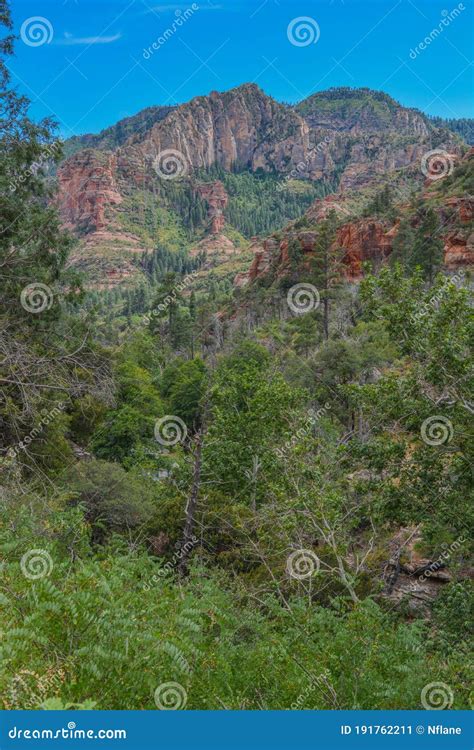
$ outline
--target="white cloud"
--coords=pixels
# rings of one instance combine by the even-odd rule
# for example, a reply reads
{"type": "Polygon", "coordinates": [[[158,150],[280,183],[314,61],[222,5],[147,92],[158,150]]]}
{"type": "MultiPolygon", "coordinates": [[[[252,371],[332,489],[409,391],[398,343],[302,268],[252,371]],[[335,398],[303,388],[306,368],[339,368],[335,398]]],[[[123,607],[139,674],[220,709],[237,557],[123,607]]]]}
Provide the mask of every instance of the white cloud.
{"type": "Polygon", "coordinates": [[[63,38],[56,41],[57,44],[69,46],[76,45],[86,45],[107,44],[115,42],[122,37],[121,33],[109,36],[74,37],[73,35],[66,31],[63,38]]]}

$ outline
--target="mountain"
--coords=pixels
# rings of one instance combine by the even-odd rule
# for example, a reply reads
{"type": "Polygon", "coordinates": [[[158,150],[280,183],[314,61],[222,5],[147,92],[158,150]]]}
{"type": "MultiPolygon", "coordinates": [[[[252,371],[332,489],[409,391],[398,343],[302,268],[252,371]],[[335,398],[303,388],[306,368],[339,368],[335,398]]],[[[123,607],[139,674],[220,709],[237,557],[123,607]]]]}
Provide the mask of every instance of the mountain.
{"type": "Polygon", "coordinates": [[[141,276],[136,260],[144,252],[160,247],[171,251],[195,247],[194,255],[238,256],[254,235],[265,235],[302,216],[314,201],[335,192],[350,195],[382,184],[391,175],[411,186],[424,178],[419,168],[423,155],[437,147],[459,156],[466,148],[461,139],[445,128],[439,128],[420,112],[403,107],[386,94],[365,89],[339,88],[315,94],[293,107],[275,101],[254,84],[246,84],[226,92],[212,92],[175,108],[152,107],[96,135],[85,135],[66,143],[67,157],[58,170],[59,207],[65,225],[81,239],[72,261],[84,271],[91,285],[110,286],[128,280],[136,282],[141,276]],[[208,196],[222,192],[218,207],[208,196]]]}
{"type": "Polygon", "coordinates": [[[402,220],[407,221],[413,230],[419,228],[423,215],[428,208],[433,210],[439,221],[439,237],[443,245],[444,269],[454,272],[474,265],[474,149],[470,149],[458,163],[452,174],[444,180],[428,181],[412,197],[411,204],[394,184],[387,193],[387,205],[378,207],[371,191],[365,193],[366,209],[361,211],[360,201],[337,193],[315,201],[302,218],[288,225],[281,231],[263,239],[256,239],[249,249],[253,254],[253,260],[245,272],[237,274],[234,285],[241,289],[250,289],[256,285],[268,288],[287,278],[302,277],[312,267],[317,247],[317,230],[319,223],[333,211],[339,220],[333,250],[341,249],[345,278],[349,281],[357,281],[361,278],[364,263],[370,262],[377,269],[392,253],[402,220]],[[295,269],[295,254],[299,261],[295,269]]]}
{"type": "Polygon", "coordinates": [[[164,119],[173,108],[168,106],[153,106],[145,109],[133,116],[122,119],[115,124],[103,130],[97,135],[91,134],[87,134],[80,136],[74,136],[66,141],[65,146],[64,154],[66,158],[78,151],[85,148],[112,149],[119,147],[133,134],[150,128],[154,123],[164,119]]]}
{"type": "Polygon", "coordinates": [[[440,117],[433,116],[429,118],[431,123],[437,127],[442,128],[447,128],[461,137],[470,145],[474,145],[474,118],[460,118],[456,119],[452,118],[445,119],[440,117]]]}

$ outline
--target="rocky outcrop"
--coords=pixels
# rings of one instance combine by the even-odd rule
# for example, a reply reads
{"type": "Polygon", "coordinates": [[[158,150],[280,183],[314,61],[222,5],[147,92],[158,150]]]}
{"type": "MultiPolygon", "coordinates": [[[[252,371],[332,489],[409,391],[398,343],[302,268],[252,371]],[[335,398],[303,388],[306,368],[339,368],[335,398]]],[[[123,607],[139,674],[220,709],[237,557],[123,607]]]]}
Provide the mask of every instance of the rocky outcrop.
{"type": "MultiPolygon", "coordinates": [[[[187,175],[198,169],[207,169],[217,166],[229,171],[235,168],[245,168],[316,180],[331,177],[342,164],[341,188],[347,189],[367,184],[376,176],[413,164],[419,164],[423,154],[432,148],[432,135],[436,130],[421,113],[403,107],[386,95],[364,89],[322,92],[306,100],[295,108],[278,103],[253,84],[246,84],[226,92],[213,91],[207,96],[200,96],[176,108],[149,108],[150,116],[129,118],[120,132],[120,139],[112,133],[99,140],[83,136],[84,143],[119,143],[115,153],[120,173],[128,183],[142,184],[144,171],[153,172],[152,165],[163,153],[173,151],[180,161],[180,173],[187,175]],[[123,133],[131,133],[127,139],[123,133]]],[[[456,153],[456,137],[444,132],[444,146],[456,153]]]]}
{"type": "Polygon", "coordinates": [[[331,194],[322,199],[319,199],[314,202],[307,211],[306,216],[311,223],[316,223],[327,218],[330,212],[334,211],[339,219],[350,218],[351,211],[347,199],[340,193],[336,194],[331,194]]]}
{"type": "Polygon", "coordinates": [[[462,267],[474,266],[474,233],[464,229],[460,229],[449,233],[445,238],[444,253],[445,251],[445,264],[448,269],[454,271],[462,267]]]}
{"type": "Polygon", "coordinates": [[[381,265],[391,252],[393,243],[393,239],[396,234],[396,227],[389,228],[383,221],[361,219],[341,226],[337,231],[337,246],[345,250],[343,261],[346,267],[346,274],[349,280],[359,280],[362,275],[362,265],[369,260],[375,269],[381,265]]]}
{"type": "MultiPolygon", "coordinates": [[[[228,171],[236,167],[316,180],[333,175],[340,164],[344,163],[340,187],[347,189],[365,185],[376,176],[420,162],[424,153],[431,149],[431,135],[435,130],[421,113],[403,108],[388,96],[382,105],[377,99],[377,92],[363,91],[364,106],[360,108],[345,89],[340,92],[337,107],[327,107],[321,93],[294,108],[277,103],[254,84],[246,84],[227,92],[212,92],[207,96],[198,97],[168,113],[164,119],[155,123],[146,134],[140,133],[124,145],[127,151],[138,150],[142,159],[153,159],[170,150],[180,153],[185,172],[219,166],[228,171]]],[[[445,147],[451,147],[456,141],[455,136],[445,135],[445,147]]]]}
{"type": "Polygon", "coordinates": [[[324,128],[355,135],[379,133],[390,130],[406,135],[425,137],[430,133],[430,126],[425,117],[417,110],[402,107],[387,94],[364,88],[353,89],[345,87],[318,92],[299,103],[296,108],[313,128],[324,128]]]}
{"type": "MultiPolygon", "coordinates": [[[[433,127],[419,111],[402,107],[386,94],[365,89],[340,88],[316,93],[296,106],[296,111],[303,116],[312,136],[313,143],[318,143],[319,149],[324,143],[335,164],[345,164],[340,179],[340,190],[347,190],[365,186],[379,175],[385,175],[389,172],[414,165],[420,165],[423,154],[432,149],[433,127]]],[[[457,152],[455,136],[447,135],[443,147],[457,152]]],[[[331,171],[326,168],[326,175],[331,171]]]]}
{"type": "Polygon", "coordinates": [[[234,280],[234,285],[241,288],[250,284],[260,277],[264,276],[269,272],[272,261],[276,258],[280,247],[279,243],[273,238],[268,238],[262,241],[257,240],[253,242],[249,249],[254,252],[254,256],[251,265],[248,271],[237,274],[234,280]]]}
{"type": "Polygon", "coordinates": [[[268,97],[255,84],[247,84],[227,92],[212,91],[208,96],[197,97],[172,111],[163,121],[155,124],[144,138],[129,140],[129,149],[139,149],[143,155],[152,158],[167,150],[178,151],[182,156],[185,170],[204,169],[217,165],[228,171],[237,166],[250,168],[254,171],[259,168],[269,171],[285,172],[290,164],[296,164],[304,158],[309,146],[308,128],[303,118],[291,109],[268,97]]]}
{"type": "MultiPolygon", "coordinates": [[[[376,271],[387,259],[392,252],[394,240],[398,232],[399,222],[392,223],[376,218],[354,218],[340,224],[337,230],[334,251],[343,250],[344,275],[348,281],[359,281],[362,276],[364,263],[369,262],[376,271]]],[[[282,239],[278,240],[273,237],[255,241],[250,248],[255,254],[247,273],[238,273],[234,281],[235,286],[242,288],[270,273],[277,279],[289,273],[290,260],[288,256],[288,244],[295,239],[300,243],[302,254],[299,264],[300,272],[310,269],[317,235],[315,231],[295,232],[294,225],[289,225],[282,239]]],[[[466,197],[447,197],[436,208],[440,221],[444,246],[444,266],[447,272],[474,266],[474,233],[471,228],[474,215],[474,198],[466,197]]],[[[330,212],[334,210],[339,221],[351,216],[351,203],[344,192],[316,200],[306,213],[308,223],[315,226],[328,217],[330,212]]],[[[428,192],[425,197],[432,200],[434,195],[428,192]]]]}
{"type": "MultiPolygon", "coordinates": [[[[404,605],[411,614],[429,617],[431,612],[431,606],[443,587],[454,580],[453,571],[455,560],[461,558],[467,540],[461,536],[450,545],[444,545],[438,554],[428,557],[419,552],[422,540],[422,534],[419,527],[403,527],[390,539],[389,548],[390,556],[383,570],[382,577],[384,584],[383,595],[397,605],[404,605]]],[[[466,565],[459,565],[456,574],[458,579],[468,579],[473,577],[474,571],[466,565]]]]}
{"type": "Polygon", "coordinates": [[[215,235],[221,233],[225,226],[225,218],[223,214],[228,202],[228,196],[223,184],[220,180],[215,182],[199,184],[196,189],[199,196],[207,203],[208,209],[208,213],[209,229],[210,233],[215,235]]]}
{"type": "Polygon", "coordinates": [[[69,260],[72,265],[83,273],[85,278],[92,287],[99,289],[113,288],[120,285],[133,283],[139,273],[138,267],[133,262],[133,256],[136,254],[140,255],[147,249],[137,237],[126,232],[104,229],[89,233],[83,237],[80,243],[74,248],[69,260]]]}
{"type": "Polygon", "coordinates": [[[101,152],[93,150],[84,150],[79,152],[62,164],[58,171],[58,180],[59,186],[58,195],[59,211],[65,226],[80,233],[85,233],[105,228],[109,222],[108,209],[121,203],[122,197],[117,187],[116,176],[117,160],[114,154],[101,152]]]}
{"type": "Polygon", "coordinates": [[[373,180],[396,170],[420,164],[424,153],[430,149],[424,139],[419,143],[407,143],[398,146],[393,141],[398,139],[384,135],[382,136],[373,136],[366,142],[353,144],[350,152],[349,163],[342,173],[340,181],[340,190],[356,189],[366,186],[373,180]]]}
{"type": "Polygon", "coordinates": [[[461,223],[468,223],[474,220],[474,197],[451,197],[446,200],[444,205],[448,211],[454,211],[458,217],[461,223]]]}
{"type": "MultiPolygon", "coordinates": [[[[337,231],[337,239],[333,249],[343,248],[342,261],[345,267],[344,273],[349,281],[359,280],[362,275],[362,264],[368,260],[377,268],[391,252],[393,239],[396,234],[397,227],[388,227],[384,222],[362,219],[344,224],[337,231]]],[[[273,271],[276,278],[280,278],[289,272],[290,260],[288,252],[289,243],[296,239],[301,246],[302,256],[299,265],[302,272],[305,267],[310,270],[312,258],[314,254],[317,235],[315,231],[307,231],[295,232],[290,230],[283,240],[278,241],[273,237],[254,243],[250,249],[254,251],[254,258],[247,273],[241,273],[233,280],[236,286],[242,288],[273,271]]]]}
{"type": "MultiPolygon", "coordinates": [[[[225,226],[224,212],[228,198],[222,182],[197,183],[197,171],[218,167],[227,171],[245,169],[310,180],[339,179],[343,193],[317,202],[307,215],[313,223],[321,220],[333,208],[346,223],[337,239],[345,250],[348,279],[359,279],[363,261],[382,262],[389,252],[395,229],[376,221],[353,222],[344,191],[363,188],[395,171],[412,165],[418,173],[422,155],[433,147],[434,136],[438,148],[444,147],[454,154],[459,147],[454,135],[438,130],[419,112],[404,108],[385,94],[364,89],[343,89],[320,92],[294,107],[278,103],[253,84],[246,84],[226,92],[214,92],[173,108],[151,108],[108,129],[96,137],[82,136],[70,144],[72,151],[87,144],[95,147],[76,151],[58,169],[59,192],[58,203],[65,226],[88,239],[83,248],[98,259],[104,246],[99,232],[114,234],[114,246],[125,254],[145,244],[152,248],[156,238],[148,233],[144,195],[150,195],[150,202],[173,213],[167,191],[168,167],[175,168],[177,175],[208,204],[208,233],[215,242],[207,238],[193,252],[204,252],[209,258],[228,257],[234,246],[223,233],[225,226]],[[137,236],[133,237],[123,227],[137,226],[137,236]]],[[[255,245],[255,259],[247,275],[240,275],[235,282],[241,286],[262,275],[270,262],[270,244],[269,240],[255,245]]],[[[453,232],[447,239],[447,260],[456,268],[473,250],[469,236],[453,232]]],[[[464,200],[447,206],[447,210],[458,212],[462,224],[472,217],[472,202],[464,200]]],[[[279,249],[282,274],[289,260],[284,239],[279,249]]],[[[300,237],[304,254],[311,254],[311,238],[300,237]]]]}

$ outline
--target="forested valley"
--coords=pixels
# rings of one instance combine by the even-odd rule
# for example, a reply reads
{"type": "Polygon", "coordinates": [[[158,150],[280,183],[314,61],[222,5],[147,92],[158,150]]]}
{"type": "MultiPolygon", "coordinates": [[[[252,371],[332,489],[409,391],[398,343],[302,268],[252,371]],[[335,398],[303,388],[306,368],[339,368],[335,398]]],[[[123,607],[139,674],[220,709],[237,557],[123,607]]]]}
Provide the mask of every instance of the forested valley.
{"type": "MultiPolygon", "coordinates": [[[[4,60],[1,64],[0,265],[1,272],[0,357],[0,696],[3,709],[413,709],[425,706],[427,685],[444,683],[452,709],[471,708],[469,648],[473,609],[469,538],[472,530],[472,318],[470,265],[446,272],[438,207],[451,197],[473,195],[473,161],[465,147],[450,175],[435,183],[427,196],[416,181],[402,198],[393,184],[379,184],[360,205],[312,219],[309,206],[337,188],[338,173],[289,195],[277,189],[278,175],[252,175],[245,168],[200,175],[204,182],[220,179],[231,197],[226,213],[230,236],[248,267],[250,238],[270,236],[275,251],[264,270],[239,287],[202,253],[188,254],[189,234],[203,223],[207,208],[197,201],[191,218],[186,189],[165,187],[178,216],[187,217],[176,247],[165,239],[133,258],[140,282],[122,286],[93,285],[71,260],[78,238],[62,224],[56,205],[54,171],[43,169],[45,148],[57,140],[54,122],[29,120],[27,100],[15,93],[4,60]],[[399,227],[392,252],[381,261],[365,262],[359,278],[348,277],[345,253],[338,240],[349,215],[353,221],[378,220],[399,227]],[[277,249],[284,242],[284,266],[277,249]]],[[[1,45],[2,59],[12,53],[8,9],[0,2],[6,34],[1,45]]]]}

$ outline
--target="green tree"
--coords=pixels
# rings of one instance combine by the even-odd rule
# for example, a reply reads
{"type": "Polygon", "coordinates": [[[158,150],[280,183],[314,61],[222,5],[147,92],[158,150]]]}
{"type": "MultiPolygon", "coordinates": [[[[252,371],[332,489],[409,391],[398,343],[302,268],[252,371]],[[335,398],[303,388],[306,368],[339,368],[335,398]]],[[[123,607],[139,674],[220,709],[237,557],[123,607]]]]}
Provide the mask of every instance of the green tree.
{"type": "Polygon", "coordinates": [[[408,271],[412,264],[412,255],[414,251],[415,239],[415,233],[412,228],[411,223],[409,219],[404,218],[400,222],[398,230],[393,242],[392,252],[390,256],[390,261],[392,264],[398,262],[408,271]]]}
{"type": "MultiPolygon", "coordinates": [[[[0,314],[2,349],[0,380],[2,391],[0,450],[3,454],[33,433],[34,439],[21,454],[20,464],[29,471],[39,473],[46,459],[48,468],[57,470],[71,456],[63,438],[67,427],[66,410],[71,396],[83,393],[100,379],[100,359],[92,342],[87,323],[76,314],[81,300],[80,286],[74,273],[64,271],[71,240],[62,230],[54,203],[51,182],[45,177],[49,167],[61,158],[61,144],[54,131],[54,123],[48,118],[35,125],[28,117],[29,100],[11,88],[6,61],[13,49],[13,36],[9,33],[0,42],[0,96],[1,102],[0,141],[0,261],[2,284],[2,303],[0,314]],[[44,430],[41,426],[47,414],[55,414],[58,409],[63,416],[55,422],[55,429],[44,430]],[[75,315],[65,315],[66,302],[73,307],[75,315]]],[[[12,25],[8,4],[3,0],[0,4],[0,24],[10,30],[12,25]]]]}
{"type": "Polygon", "coordinates": [[[167,367],[163,373],[161,381],[161,392],[169,407],[169,412],[181,418],[190,430],[196,431],[200,426],[202,411],[202,401],[204,394],[206,379],[206,367],[202,359],[194,359],[189,361],[181,362],[177,361],[167,367]]]}
{"type": "Polygon", "coordinates": [[[432,283],[435,275],[442,265],[444,258],[444,244],[441,238],[440,231],[440,224],[438,216],[432,207],[423,208],[418,212],[419,224],[416,230],[411,261],[412,267],[420,266],[430,285],[432,283]]]}
{"type": "Polygon", "coordinates": [[[342,250],[334,246],[336,239],[337,216],[333,209],[318,228],[314,256],[312,260],[312,278],[319,292],[323,309],[323,330],[325,340],[329,338],[330,310],[332,301],[336,298],[338,289],[342,279],[342,250]]]}

